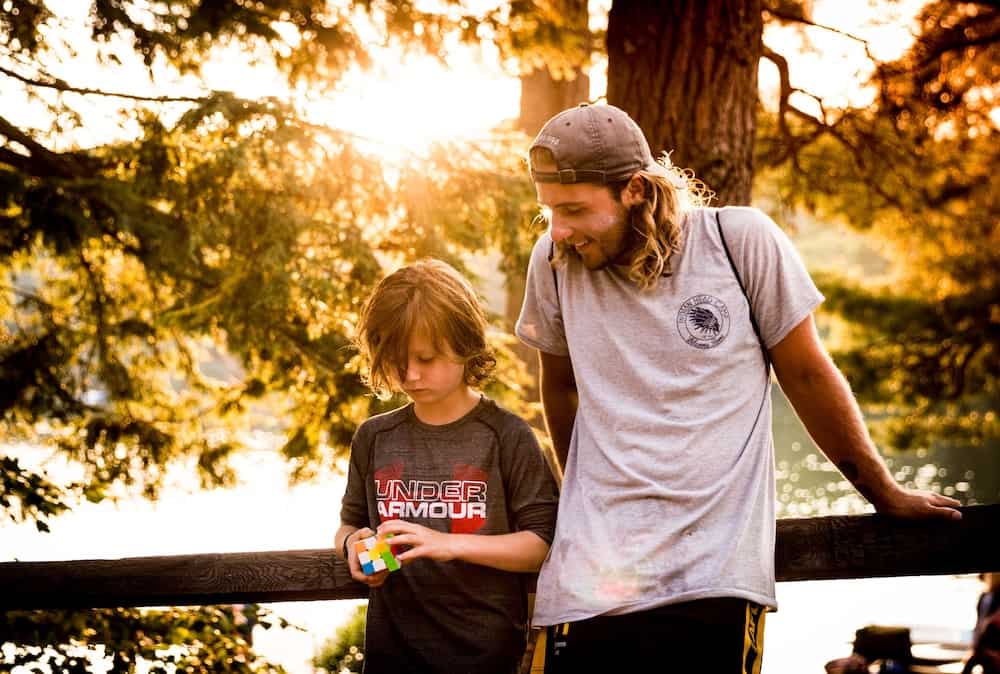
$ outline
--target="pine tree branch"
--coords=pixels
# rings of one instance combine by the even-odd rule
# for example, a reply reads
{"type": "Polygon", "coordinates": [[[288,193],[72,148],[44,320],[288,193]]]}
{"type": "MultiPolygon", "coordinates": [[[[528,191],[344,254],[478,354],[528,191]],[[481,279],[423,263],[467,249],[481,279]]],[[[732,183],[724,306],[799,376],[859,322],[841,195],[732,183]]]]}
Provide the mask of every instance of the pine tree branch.
{"type": "Polygon", "coordinates": [[[55,309],[52,304],[47,301],[40,296],[13,285],[5,284],[0,284],[0,290],[9,291],[17,296],[30,301],[42,308],[48,310],[49,313],[54,313],[55,309]]]}
{"type": "Polygon", "coordinates": [[[0,163],[4,163],[17,169],[24,171],[30,171],[31,158],[25,155],[13,151],[5,147],[0,147],[0,163]]]}
{"type": "Polygon", "coordinates": [[[33,169],[33,172],[44,175],[67,178],[76,177],[84,173],[84,168],[74,159],[53,152],[36,141],[21,129],[0,115],[0,135],[23,146],[31,153],[30,158],[12,153],[8,148],[8,152],[24,158],[20,161],[21,167],[33,169]]]}
{"type": "Polygon", "coordinates": [[[296,351],[309,362],[314,363],[333,376],[339,374],[339,368],[337,364],[329,362],[324,355],[320,353],[310,344],[302,339],[300,335],[296,334],[286,327],[278,327],[275,332],[280,336],[296,351]]]}
{"type": "Polygon", "coordinates": [[[874,60],[869,51],[869,42],[863,38],[846,31],[828,25],[815,22],[807,18],[803,15],[795,14],[783,10],[773,3],[769,3],[763,10],[780,21],[786,23],[796,23],[825,30],[842,36],[858,42],[864,45],[870,57],[874,60]]]}
{"type": "Polygon", "coordinates": [[[765,3],[764,11],[770,14],[780,21],[787,23],[798,23],[810,27],[818,28],[822,30],[828,31],[854,41],[862,45],[869,61],[877,67],[881,65],[881,61],[875,57],[871,50],[869,41],[854,34],[828,25],[815,22],[809,19],[803,14],[794,14],[784,10],[775,2],[765,3]]]}
{"type": "MultiPolygon", "coordinates": [[[[923,69],[941,59],[941,57],[950,52],[959,51],[974,47],[996,45],[1000,40],[1000,28],[985,34],[973,37],[969,37],[966,32],[972,27],[968,25],[959,25],[938,43],[930,46],[927,52],[921,55],[921,59],[917,65],[918,70],[923,69]]],[[[996,18],[995,17],[982,17],[991,19],[996,18]]]]}
{"type": "MultiPolygon", "coordinates": [[[[821,98],[804,90],[792,87],[790,81],[788,61],[784,56],[764,45],[762,55],[777,66],[779,73],[780,86],[779,101],[779,129],[783,137],[788,141],[787,150],[769,162],[776,166],[790,159],[797,167],[799,151],[820,137],[823,133],[828,133],[850,152],[859,171],[864,175],[868,163],[862,150],[845,135],[838,127],[838,122],[829,122],[821,98]],[[818,119],[790,103],[789,99],[792,93],[801,93],[815,99],[820,107],[822,119],[818,119]],[[814,133],[804,136],[797,136],[789,129],[785,117],[789,112],[816,128],[814,133]]],[[[887,191],[877,181],[871,183],[872,190],[889,203],[898,208],[903,209],[903,203],[887,191]]]]}
{"type": "Polygon", "coordinates": [[[146,96],[117,92],[113,92],[90,88],[76,87],[59,78],[45,74],[47,81],[42,81],[26,76],[4,67],[0,65],[0,73],[4,74],[32,86],[54,89],[63,92],[121,98],[145,102],[166,103],[177,102],[200,103],[207,99],[203,96],[199,97],[181,96],[146,96]]]}
{"type": "Polygon", "coordinates": [[[87,260],[85,251],[81,248],[78,252],[78,259],[90,282],[90,286],[93,290],[93,300],[91,304],[96,322],[95,327],[95,339],[98,359],[102,365],[106,365],[109,343],[107,332],[106,309],[106,304],[102,280],[94,269],[91,263],[87,260]]]}
{"type": "Polygon", "coordinates": [[[829,128],[825,107],[821,98],[804,90],[791,86],[787,58],[763,44],[762,56],[773,62],[778,69],[780,82],[778,124],[780,133],[788,142],[786,151],[773,160],[773,164],[779,164],[791,158],[793,162],[797,162],[798,151],[803,147],[813,142],[829,128]],[[800,93],[812,97],[819,104],[823,119],[818,119],[795,106],[790,103],[790,97],[792,93],[800,93]],[[788,126],[786,116],[790,113],[795,114],[815,127],[815,132],[806,136],[796,136],[788,126]]]}

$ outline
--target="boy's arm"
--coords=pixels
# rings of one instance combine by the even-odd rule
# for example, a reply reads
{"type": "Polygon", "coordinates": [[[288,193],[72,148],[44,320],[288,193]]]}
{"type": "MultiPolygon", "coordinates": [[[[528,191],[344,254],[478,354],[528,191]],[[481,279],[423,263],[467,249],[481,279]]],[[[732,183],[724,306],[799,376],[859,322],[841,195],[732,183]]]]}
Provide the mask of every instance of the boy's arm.
{"type": "Polygon", "coordinates": [[[341,558],[345,563],[349,561],[348,556],[345,556],[345,543],[350,536],[359,529],[354,526],[342,523],[335,535],[335,539],[334,543],[337,556],[341,558]]]}
{"type": "Polygon", "coordinates": [[[380,524],[378,534],[393,534],[392,546],[405,545],[411,548],[396,556],[402,564],[422,557],[442,561],[460,560],[513,572],[531,572],[539,570],[550,546],[539,536],[533,532],[527,531],[496,535],[458,534],[443,533],[414,523],[400,520],[391,520],[380,524]]]}
{"type": "Polygon", "coordinates": [[[934,517],[960,519],[961,513],[955,509],[961,502],[935,493],[904,489],[898,485],[874,445],[867,431],[857,404],[848,384],[820,342],[811,314],[770,350],[775,372],[783,390],[816,444],[856,488],[879,512],[900,517],[934,517]]]}
{"type": "Polygon", "coordinates": [[[546,425],[559,465],[560,472],[565,469],[573,427],[578,405],[578,395],[571,359],[567,356],[559,356],[539,351],[539,389],[546,425]]]}

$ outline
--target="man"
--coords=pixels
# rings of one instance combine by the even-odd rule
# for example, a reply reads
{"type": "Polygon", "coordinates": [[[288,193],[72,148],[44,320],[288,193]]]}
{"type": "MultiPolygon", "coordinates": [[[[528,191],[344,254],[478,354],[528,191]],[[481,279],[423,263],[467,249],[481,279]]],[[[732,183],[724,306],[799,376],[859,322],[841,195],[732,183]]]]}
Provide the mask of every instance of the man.
{"type": "Polygon", "coordinates": [[[973,651],[963,670],[963,674],[969,674],[978,665],[982,668],[983,674],[1000,674],[1000,572],[989,572],[981,575],[986,588],[977,601],[977,622],[973,631],[973,651]]]}
{"type": "Polygon", "coordinates": [[[1000,612],[994,612],[981,627],[982,631],[978,632],[974,640],[972,655],[967,661],[962,674],[971,674],[977,665],[981,668],[982,674],[1000,674],[1000,612]]]}
{"type": "Polygon", "coordinates": [[[816,443],[879,512],[905,517],[960,517],[955,499],[899,488],[871,442],[850,389],[818,340],[812,314],[822,299],[785,234],[760,210],[742,207],[715,209],[700,207],[683,174],[656,162],[640,129],[623,111],[608,105],[583,105],[559,113],[546,124],[530,147],[531,173],[551,227],[536,243],[529,266],[526,296],[516,331],[521,340],[539,351],[541,396],[549,433],[565,472],[555,538],[539,577],[534,622],[550,629],[548,671],[581,671],[598,663],[654,666],[661,671],[750,672],[760,668],[764,610],[774,607],[774,486],[769,364],[816,443]]]}

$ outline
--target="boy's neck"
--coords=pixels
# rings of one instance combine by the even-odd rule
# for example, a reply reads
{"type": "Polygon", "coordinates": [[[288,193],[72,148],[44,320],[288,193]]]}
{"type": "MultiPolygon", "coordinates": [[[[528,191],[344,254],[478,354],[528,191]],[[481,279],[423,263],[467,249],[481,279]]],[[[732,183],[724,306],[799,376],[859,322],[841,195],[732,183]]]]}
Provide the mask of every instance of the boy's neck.
{"type": "Polygon", "coordinates": [[[481,394],[468,387],[464,387],[445,399],[430,404],[414,402],[414,413],[421,422],[431,425],[444,425],[458,420],[467,414],[476,407],[481,399],[481,394]]]}

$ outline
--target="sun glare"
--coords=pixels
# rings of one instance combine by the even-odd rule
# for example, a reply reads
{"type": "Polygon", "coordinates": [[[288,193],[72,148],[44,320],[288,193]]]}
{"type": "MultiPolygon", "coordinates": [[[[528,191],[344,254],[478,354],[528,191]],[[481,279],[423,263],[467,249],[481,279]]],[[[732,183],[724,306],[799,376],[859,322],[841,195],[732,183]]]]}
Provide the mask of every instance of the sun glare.
{"type": "MultiPolygon", "coordinates": [[[[173,94],[197,95],[206,89],[228,90],[249,99],[271,96],[293,100],[308,120],[357,135],[360,148],[391,161],[424,154],[434,142],[472,140],[486,137],[500,122],[518,117],[520,85],[494,52],[450,40],[444,45],[445,61],[394,47],[376,48],[370,52],[374,65],[368,70],[352,69],[330,90],[307,88],[293,91],[284,76],[264,59],[256,62],[235,45],[222,46],[203,64],[202,77],[176,75],[158,61],[152,78],[136,58],[115,69],[97,65],[93,46],[81,37],[84,50],[76,59],[59,53],[59,74],[87,86],[154,95],[166,88],[173,94]]],[[[790,58],[792,84],[823,98],[829,108],[870,104],[874,91],[864,85],[872,70],[861,43],[842,34],[817,28],[808,29],[812,49],[806,48],[797,26],[773,25],[766,30],[765,42],[790,58]]],[[[869,48],[880,59],[896,58],[912,41],[912,20],[924,0],[905,0],[874,12],[866,0],[823,0],[814,5],[814,20],[868,40],[869,48]]],[[[125,122],[110,114],[89,116],[99,121],[76,134],[54,141],[56,145],[92,145],[138,134],[136,122],[125,122]]],[[[773,105],[776,96],[777,72],[769,62],[762,60],[760,75],[763,98],[773,105]]],[[[591,69],[591,98],[603,96],[606,88],[606,59],[596,58],[591,69]]],[[[73,3],[57,3],[60,17],[82,32],[87,18],[73,3]]],[[[89,99],[81,104],[113,111],[120,104],[118,100],[89,99]]],[[[610,2],[602,0],[593,15],[594,27],[600,28],[610,2]]],[[[795,104],[818,115],[814,100],[796,93],[795,104]]],[[[33,113],[27,104],[18,120],[30,125],[33,113]]],[[[120,50],[127,54],[129,45],[121,43],[120,50]]]]}
{"type": "MultiPolygon", "coordinates": [[[[812,18],[817,24],[828,26],[842,33],[815,27],[807,28],[808,41],[803,40],[802,26],[777,24],[768,26],[764,35],[764,43],[789,58],[791,84],[823,99],[827,108],[862,107],[872,104],[875,94],[874,88],[865,85],[873,70],[873,65],[866,55],[865,45],[849,36],[855,36],[867,41],[867,47],[875,58],[885,62],[900,57],[913,41],[913,20],[925,0],[905,0],[874,10],[866,0],[827,0],[814,4],[812,18]]],[[[762,59],[759,74],[764,100],[773,108],[777,108],[778,72],[767,59],[762,59]]],[[[809,113],[820,116],[821,112],[815,99],[803,94],[792,94],[793,103],[809,113]]]]}
{"type": "Polygon", "coordinates": [[[459,49],[452,52],[447,65],[429,56],[406,56],[391,50],[378,55],[378,65],[370,72],[355,71],[346,76],[335,95],[304,99],[304,111],[314,121],[355,133],[375,152],[389,158],[411,153],[422,154],[436,141],[483,138],[500,122],[517,116],[519,103],[519,81],[503,72],[496,66],[489,66],[477,61],[471,51],[459,49]]]}

